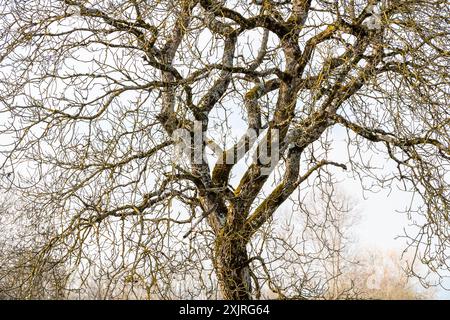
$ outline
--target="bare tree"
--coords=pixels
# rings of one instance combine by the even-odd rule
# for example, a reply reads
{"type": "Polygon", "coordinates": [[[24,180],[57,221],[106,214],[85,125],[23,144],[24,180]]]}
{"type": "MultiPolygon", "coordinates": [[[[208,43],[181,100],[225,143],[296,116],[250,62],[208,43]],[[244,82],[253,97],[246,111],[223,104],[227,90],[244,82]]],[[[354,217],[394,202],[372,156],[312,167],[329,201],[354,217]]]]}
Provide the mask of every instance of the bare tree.
{"type": "MultiPolygon", "coordinates": [[[[429,288],[426,290],[419,285],[416,278],[410,278],[405,271],[404,266],[404,262],[401,256],[394,252],[385,252],[377,250],[370,252],[360,253],[354,258],[357,263],[352,263],[339,280],[338,286],[342,287],[339,291],[349,293],[341,298],[373,299],[390,300],[404,300],[433,299],[436,295],[435,288],[429,288]],[[346,291],[345,288],[351,288],[346,291]]],[[[419,269],[424,266],[417,266],[419,269]]]]}
{"type": "Polygon", "coordinates": [[[61,262],[55,252],[43,258],[38,254],[41,249],[54,235],[52,231],[52,226],[46,225],[42,220],[40,224],[29,224],[22,221],[22,217],[18,217],[13,210],[17,207],[14,203],[20,201],[17,199],[7,199],[0,204],[0,299],[62,299],[66,297],[67,293],[67,284],[70,274],[65,268],[65,264],[61,262]]]}
{"type": "MultiPolygon", "coordinates": [[[[0,10],[0,98],[2,117],[2,191],[20,196],[22,204],[16,215],[30,218],[30,224],[51,223],[57,234],[42,245],[35,261],[38,265],[56,253],[62,263],[78,266],[73,281],[82,288],[91,274],[109,280],[108,295],[132,296],[137,284],[149,297],[177,297],[179,283],[190,283],[188,297],[218,297],[229,299],[251,299],[262,285],[257,273],[266,275],[265,283],[281,298],[310,296],[304,286],[312,279],[287,277],[295,282],[285,283],[273,267],[278,259],[268,261],[253,249],[271,227],[286,204],[297,210],[308,191],[316,193],[333,183],[336,170],[349,169],[368,189],[400,187],[423,201],[406,209],[417,225],[416,234],[410,236],[409,245],[416,250],[416,257],[436,272],[448,270],[449,230],[449,114],[449,6],[446,0],[352,0],[330,1],[167,0],[155,1],[133,0],[2,0],[0,10]],[[332,158],[335,127],[344,127],[348,132],[348,159],[332,158]],[[172,156],[181,143],[194,146],[177,159],[172,156]],[[380,154],[385,164],[373,165],[370,154],[380,154]]],[[[303,263],[306,276],[314,276],[308,270],[311,259],[303,263]]],[[[295,248],[285,247],[283,258],[295,248]]]]}

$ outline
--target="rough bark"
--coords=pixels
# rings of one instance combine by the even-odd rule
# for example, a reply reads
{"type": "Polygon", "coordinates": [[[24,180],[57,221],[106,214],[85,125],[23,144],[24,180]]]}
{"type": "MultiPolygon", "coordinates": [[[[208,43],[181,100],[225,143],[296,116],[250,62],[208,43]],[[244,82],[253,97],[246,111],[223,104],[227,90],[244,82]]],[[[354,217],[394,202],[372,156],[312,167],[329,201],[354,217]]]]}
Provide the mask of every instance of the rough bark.
{"type": "Polygon", "coordinates": [[[217,236],[214,250],[215,256],[214,263],[222,295],[224,299],[239,300],[248,300],[252,298],[251,290],[252,292],[248,254],[246,248],[247,242],[240,231],[227,230],[217,236]]]}

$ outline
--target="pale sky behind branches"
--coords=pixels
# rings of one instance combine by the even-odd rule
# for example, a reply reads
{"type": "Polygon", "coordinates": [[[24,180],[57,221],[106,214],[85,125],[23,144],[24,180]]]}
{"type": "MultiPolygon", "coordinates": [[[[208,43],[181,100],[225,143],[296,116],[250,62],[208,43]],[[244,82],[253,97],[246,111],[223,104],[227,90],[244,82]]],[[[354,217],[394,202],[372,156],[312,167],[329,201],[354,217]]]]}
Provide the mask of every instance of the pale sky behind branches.
{"type": "MultiPolygon", "coordinates": [[[[355,245],[358,250],[380,250],[384,252],[392,250],[400,254],[405,249],[407,239],[403,237],[405,231],[411,231],[410,221],[405,213],[401,212],[406,209],[411,202],[411,194],[400,191],[394,182],[391,189],[379,189],[377,193],[368,191],[364,193],[359,181],[351,176],[351,170],[344,172],[336,170],[336,179],[339,180],[338,186],[342,188],[341,193],[351,198],[356,204],[356,209],[360,217],[360,221],[352,229],[355,236],[355,245]]],[[[346,133],[345,129],[335,126],[331,132],[333,139],[333,150],[330,155],[330,160],[337,161],[348,162],[344,159],[348,158],[345,139],[346,133]]],[[[373,153],[365,155],[365,161],[371,160],[371,162],[382,170],[388,170],[392,169],[383,157],[377,155],[373,153]]],[[[239,115],[232,114],[230,119],[234,124],[237,130],[233,133],[239,136],[245,128],[241,126],[239,119],[239,115]]],[[[450,299],[450,292],[439,288],[437,298],[444,299],[450,299]]],[[[5,122],[7,114],[0,114],[0,124],[5,122]]],[[[450,289],[450,280],[446,280],[446,287],[450,289]]],[[[203,43],[208,43],[205,38],[203,43]]],[[[4,137],[1,144],[5,143],[4,137]]],[[[255,47],[260,46],[256,42],[255,47]]]]}

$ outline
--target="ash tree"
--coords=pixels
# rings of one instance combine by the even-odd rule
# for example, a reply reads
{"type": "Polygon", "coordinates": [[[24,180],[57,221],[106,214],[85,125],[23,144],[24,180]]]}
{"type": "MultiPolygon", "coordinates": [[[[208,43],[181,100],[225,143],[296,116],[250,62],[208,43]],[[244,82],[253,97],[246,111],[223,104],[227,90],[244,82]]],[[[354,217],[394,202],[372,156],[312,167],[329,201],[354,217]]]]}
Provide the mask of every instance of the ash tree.
{"type": "Polygon", "coordinates": [[[185,297],[259,298],[264,288],[283,298],[312,297],[320,282],[313,280],[312,266],[320,259],[326,259],[327,243],[313,253],[293,231],[282,241],[276,228],[286,209],[303,218],[310,231],[323,230],[328,221],[314,222],[305,205],[305,194],[325,194],[332,199],[337,175],[360,179],[365,190],[400,188],[414,200],[401,206],[409,216],[415,234],[408,233],[408,246],[416,251],[415,259],[427,265],[431,273],[444,275],[449,267],[449,100],[450,8],[446,0],[313,0],[29,0],[2,0],[0,10],[1,187],[3,195],[16,195],[21,203],[13,212],[26,225],[51,227],[52,234],[34,255],[30,281],[42,271],[45,260],[63,264],[73,271],[73,283],[83,288],[91,277],[108,281],[106,291],[132,292],[138,282],[147,297],[175,297],[177,291],[174,287],[186,284],[185,297]],[[336,134],[346,134],[346,149],[335,152],[336,134]],[[182,145],[188,146],[180,154],[175,151],[182,145]],[[369,158],[381,159],[374,165],[369,158]]]}

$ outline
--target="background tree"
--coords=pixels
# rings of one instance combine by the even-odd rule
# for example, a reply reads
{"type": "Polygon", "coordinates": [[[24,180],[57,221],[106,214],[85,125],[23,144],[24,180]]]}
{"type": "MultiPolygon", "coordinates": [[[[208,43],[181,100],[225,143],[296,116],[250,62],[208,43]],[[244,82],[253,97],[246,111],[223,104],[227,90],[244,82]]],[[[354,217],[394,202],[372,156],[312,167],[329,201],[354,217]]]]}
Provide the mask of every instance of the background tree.
{"type": "Polygon", "coordinates": [[[151,1],[129,0],[37,0],[29,1],[2,1],[0,20],[0,99],[2,114],[2,190],[19,195],[22,204],[16,215],[50,223],[57,233],[40,248],[36,266],[57,253],[60,262],[79,266],[73,277],[82,288],[90,272],[107,279],[111,290],[133,292],[133,283],[141,283],[149,297],[175,295],[177,280],[200,277],[191,288],[191,297],[214,296],[218,284],[221,298],[250,299],[260,286],[257,272],[266,272],[268,284],[279,297],[305,297],[305,279],[296,279],[294,284],[273,284],[270,263],[252,249],[285,204],[299,208],[304,192],[318,192],[334,182],[334,170],[348,169],[370,189],[399,186],[423,200],[406,208],[417,227],[415,235],[410,235],[409,245],[418,253],[414,256],[435,272],[448,270],[449,226],[449,150],[448,119],[449,9],[446,0],[259,1],[169,0],[151,1]],[[188,132],[195,145],[184,161],[173,162],[172,154],[179,130],[188,132]],[[335,127],[344,127],[348,132],[348,157],[337,157],[333,152],[335,127]],[[382,154],[386,163],[375,168],[368,158],[369,153],[382,154]],[[273,165],[267,163],[264,149],[279,161],[273,165]],[[257,132],[258,139],[252,139],[243,127],[257,132]],[[275,136],[279,142],[277,150],[270,143],[275,136]],[[233,156],[234,162],[219,161],[233,156]],[[194,132],[201,130],[202,142],[194,132]]]}
{"type": "MultiPolygon", "coordinates": [[[[392,251],[386,252],[375,250],[374,251],[361,253],[352,260],[357,262],[347,266],[346,271],[339,279],[338,286],[341,288],[337,291],[344,294],[339,298],[373,299],[382,300],[405,300],[432,299],[436,299],[436,292],[435,288],[429,288],[426,290],[419,285],[416,278],[409,278],[405,272],[403,260],[400,255],[392,251]]],[[[416,267],[420,269],[421,265],[416,267]]]]}
{"type": "Polygon", "coordinates": [[[39,254],[41,249],[54,235],[53,230],[51,225],[46,225],[44,221],[40,221],[40,223],[30,223],[30,221],[23,221],[23,217],[18,217],[15,213],[16,205],[20,200],[11,198],[1,201],[0,208],[0,299],[62,299],[66,297],[68,292],[68,285],[67,281],[70,274],[65,268],[65,264],[60,262],[55,252],[45,258],[41,258],[39,254]]]}

